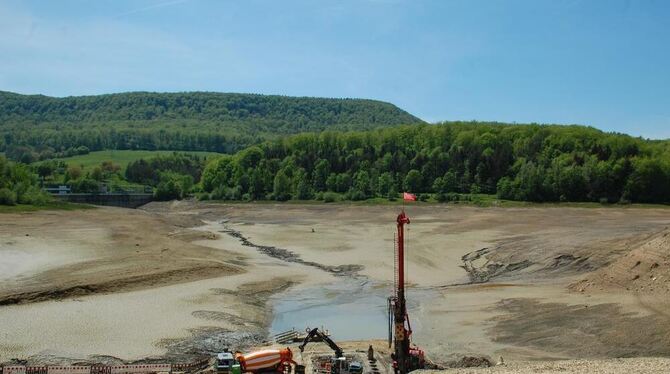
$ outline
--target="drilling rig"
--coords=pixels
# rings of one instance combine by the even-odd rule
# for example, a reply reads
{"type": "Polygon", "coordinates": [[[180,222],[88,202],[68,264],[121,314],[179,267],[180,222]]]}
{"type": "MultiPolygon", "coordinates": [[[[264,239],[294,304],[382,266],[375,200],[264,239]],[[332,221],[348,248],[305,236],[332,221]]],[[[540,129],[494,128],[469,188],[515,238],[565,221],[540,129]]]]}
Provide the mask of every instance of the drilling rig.
{"type": "Polygon", "coordinates": [[[393,344],[394,351],[391,356],[393,363],[393,367],[396,374],[405,374],[415,370],[423,368],[425,364],[424,352],[420,349],[416,347],[412,347],[410,339],[412,333],[411,326],[407,312],[405,294],[405,272],[404,255],[405,247],[404,226],[410,224],[410,220],[403,209],[397,218],[397,231],[395,241],[397,245],[395,249],[395,294],[388,298],[389,320],[389,347],[393,344]]]}

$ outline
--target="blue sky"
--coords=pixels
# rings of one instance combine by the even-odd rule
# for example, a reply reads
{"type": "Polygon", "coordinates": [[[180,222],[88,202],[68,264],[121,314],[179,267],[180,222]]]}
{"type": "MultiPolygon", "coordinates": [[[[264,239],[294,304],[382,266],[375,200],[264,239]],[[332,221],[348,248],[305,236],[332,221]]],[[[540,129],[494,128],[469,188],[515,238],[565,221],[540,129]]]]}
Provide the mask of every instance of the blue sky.
{"type": "Polygon", "coordinates": [[[391,102],[428,121],[449,120],[493,120],[509,122],[575,123],[652,138],[670,138],[670,1],[624,0],[480,0],[342,0],[268,1],[244,0],[91,0],[29,1],[0,0],[0,90],[61,96],[133,91],[196,91],[244,92],[306,96],[372,98],[391,102]]]}

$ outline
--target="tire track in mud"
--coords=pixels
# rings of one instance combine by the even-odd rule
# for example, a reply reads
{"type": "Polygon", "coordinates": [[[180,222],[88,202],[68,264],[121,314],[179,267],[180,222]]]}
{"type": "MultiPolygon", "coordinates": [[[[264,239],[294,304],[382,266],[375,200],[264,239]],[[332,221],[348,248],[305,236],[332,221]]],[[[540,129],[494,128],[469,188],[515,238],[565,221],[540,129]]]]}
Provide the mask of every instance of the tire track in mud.
{"type": "Polygon", "coordinates": [[[316,268],[332,274],[336,276],[352,277],[356,278],[361,277],[358,273],[364,269],[364,266],[357,264],[351,264],[332,266],[302,259],[299,255],[287,249],[272,246],[260,245],[252,242],[239,231],[231,228],[223,224],[223,230],[219,231],[239,240],[243,246],[250,247],[270,257],[286,262],[299,264],[316,268]]]}

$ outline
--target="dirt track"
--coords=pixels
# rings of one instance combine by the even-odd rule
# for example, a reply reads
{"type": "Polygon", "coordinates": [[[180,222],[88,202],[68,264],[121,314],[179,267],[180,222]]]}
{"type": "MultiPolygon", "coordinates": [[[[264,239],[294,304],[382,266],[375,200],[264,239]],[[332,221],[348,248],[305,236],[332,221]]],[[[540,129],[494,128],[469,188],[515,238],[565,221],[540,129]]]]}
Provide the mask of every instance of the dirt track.
{"type": "MultiPolygon", "coordinates": [[[[297,297],[298,306],[303,296],[329,285],[329,292],[347,292],[352,276],[367,285],[345,299],[353,305],[369,291],[382,302],[390,291],[393,278],[392,238],[397,207],[332,205],[210,204],[184,202],[152,204],[138,211],[110,208],[81,211],[0,215],[0,281],[0,360],[31,356],[36,360],[63,356],[78,358],[106,354],[133,360],[151,356],[175,356],[213,352],[226,345],[241,346],[263,342],[273,318],[270,307],[283,297],[297,297]]],[[[670,356],[670,318],[662,313],[668,305],[638,290],[611,293],[593,286],[586,292],[568,287],[604,269],[670,226],[670,211],[664,209],[490,208],[415,205],[407,208],[410,216],[409,247],[410,314],[414,323],[414,339],[436,360],[445,362],[464,355],[504,356],[506,360],[533,359],[594,358],[646,355],[670,356]]],[[[328,303],[342,302],[342,296],[318,300],[320,311],[334,309],[328,303]]],[[[380,305],[371,320],[383,322],[385,305],[380,305]]]]}

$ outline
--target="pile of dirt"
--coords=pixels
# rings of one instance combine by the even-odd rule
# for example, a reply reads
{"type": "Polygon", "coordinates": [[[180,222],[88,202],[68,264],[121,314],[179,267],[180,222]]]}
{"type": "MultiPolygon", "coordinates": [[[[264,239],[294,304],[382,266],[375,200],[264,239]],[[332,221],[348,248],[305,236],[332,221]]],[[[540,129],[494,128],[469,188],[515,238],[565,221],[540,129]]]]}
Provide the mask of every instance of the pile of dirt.
{"type": "Polygon", "coordinates": [[[633,249],[610,264],[594,272],[584,279],[569,286],[571,290],[582,292],[607,290],[611,289],[624,290],[638,293],[670,295],[670,229],[666,228],[659,233],[645,239],[633,247],[633,249]]]}
{"type": "Polygon", "coordinates": [[[446,368],[487,368],[493,366],[491,360],[486,357],[472,356],[465,356],[461,358],[461,359],[447,363],[446,368]]]}

